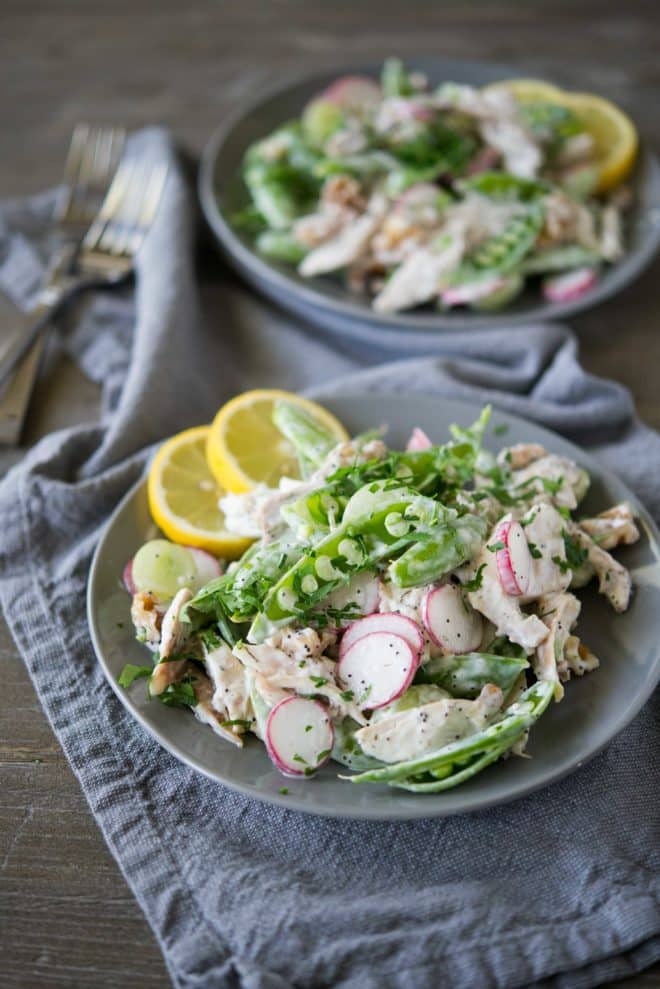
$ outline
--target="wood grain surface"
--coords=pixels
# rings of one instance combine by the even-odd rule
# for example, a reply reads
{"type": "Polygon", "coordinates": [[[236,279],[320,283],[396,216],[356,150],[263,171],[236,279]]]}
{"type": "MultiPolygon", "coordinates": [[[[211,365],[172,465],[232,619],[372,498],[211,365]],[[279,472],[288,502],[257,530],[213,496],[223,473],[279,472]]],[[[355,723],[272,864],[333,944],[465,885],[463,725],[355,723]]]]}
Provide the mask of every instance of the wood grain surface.
{"type": "MultiPolygon", "coordinates": [[[[326,66],[396,53],[414,58],[417,53],[495,60],[516,66],[521,76],[547,76],[576,87],[596,90],[620,102],[635,116],[644,138],[657,150],[660,19],[656,2],[508,2],[490,3],[369,0],[263,0],[189,0],[136,0],[0,1],[0,197],[27,194],[58,182],[70,133],[77,120],[121,123],[131,129],[156,122],[171,127],[192,151],[199,152],[212,128],[238,99],[295,68],[326,66]]],[[[0,675],[3,685],[0,725],[0,981],[1,989],[161,989],[170,983],[157,944],[96,828],[77,783],[42,712],[14,644],[3,624],[0,630],[0,675]]],[[[660,428],[658,300],[659,263],[618,299],[575,319],[584,364],[595,373],[618,379],[633,391],[642,418],[660,428]]],[[[97,414],[97,391],[61,353],[55,340],[38,386],[25,437],[27,446],[54,428],[91,419],[97,414]]],[[[619,985],[624,989],[660,989],[660,965],[619,985]]],[[[23,454],[9,451],[0,455],[2,471],[23,454]]]]}

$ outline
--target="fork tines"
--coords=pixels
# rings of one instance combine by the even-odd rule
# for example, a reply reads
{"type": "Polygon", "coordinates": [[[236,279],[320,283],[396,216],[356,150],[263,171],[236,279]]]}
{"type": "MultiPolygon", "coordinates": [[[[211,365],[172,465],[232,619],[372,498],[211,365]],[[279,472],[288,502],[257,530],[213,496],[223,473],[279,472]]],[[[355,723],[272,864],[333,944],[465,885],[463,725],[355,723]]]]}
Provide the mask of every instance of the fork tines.
{"type": "Polygon", "coordinates": [[[91,126],[82,122],[74,128],[65,167],[65,192],[58,204],[55,220],[65,227],[81,227],[80,236],[95,216],[116,170],[124,148],[126,133],[123,128],[91,126]]]}
{"type": "Polygon", "coordinates": [[[154,218],[166,182],[167,168],[161,164],[147,164],[130,158],[121,162],[97,216],[83,240],[82,248],[84,253],[100,253],[131,258],[136,254],[154,218]]]}

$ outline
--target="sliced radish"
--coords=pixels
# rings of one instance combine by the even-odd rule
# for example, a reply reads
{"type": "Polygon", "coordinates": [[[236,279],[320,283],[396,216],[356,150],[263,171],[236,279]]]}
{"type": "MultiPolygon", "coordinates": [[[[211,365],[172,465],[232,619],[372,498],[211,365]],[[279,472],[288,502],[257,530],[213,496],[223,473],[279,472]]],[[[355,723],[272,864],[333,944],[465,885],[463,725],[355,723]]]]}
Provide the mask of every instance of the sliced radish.
{"type": "Polygon", "coordinates": [[[381,100],[382,94],[380,86],[373,80],[368,77],[355,75],[347,75],[336,80],[321,94],[321,98],[338,106],[345,110],[361,109],[367,106],[375,105],[381,100]]]}
{"type": "Polygon", "coordinates": [[[323,765],[329,759],[334,743],[334,729],[328,710],[319,702],[293,695],[283,699],[272,708],[266,721],[265,732],[265,742],[269,756],[279,771],[288,776],[309,776],[323,765]]]}
{"type": "Polygon", "coordinates": [[[494,538],[495,543],[503,543],[503,548],[494,551],[499,580],[505,593],[511,596],[521,596],[527,592],[532,574],[533,560],[522,525],[515,521],[507,521],[499,524],[495,529],[494,538]]]}
{"type": "Polygon", "coordinates": [[[424,624],[431,638],[435,644],[452,654],[459,654],[471,652],[477,649],[481,642],[483,631],[483,617],[468,604],[461,588],[453,584],[445,584],[430,590],[424,600],[422,610],[424,624]]]}
{"type": "Polygon", "coordinates": [[[204,550],[193,547],[187,547],[193,558],[197,574],[198,581],[204,585],[222,574],[223,569],[218,559],[208,552],[204,550]]]}
{"type": "Polygon", "coordinates": [[[428,449],[433,445],[430,439],[424,431],[420,427],[415,427],[408,441],[406,448],[407,451],[420,451],[428,449]]]}
{"type": "Polygon", "coordinates": [[[353,614],[352,618],[340,621],[336,627],[341,628],[349,626],[361,615],[371,615],[378,607],[380,595],[377,579],[373,573],[367,571],[356,574],[352,577],[348,585],[338,587],[325,598],[321,610],[326,610],[330,608],[340,611],[350,607],[353,614]]]}
{"type": "Polygon", "coordinates": [[[128,593],[133,596],[137,593],[137,589],[134,583],[132,571],[133,569],[133,557],[127,563],[123,571],[122,578],[125,587],[128,593]]]}
{"type": "Polygon", "coordinates": [[[445,289],[441,295],[441,302],[447,306],[464,305],[486,297],[500,288],[506,283],[503,278],[499,277],[486,278],[445,289]]]}
{"type": "Polygon", "coordinates": [[[369,634],[377,632],[385,632],[402,637],[411,647],[417,655],[422,651],[424,641],[421,631],[416,623],[408,617],[393,612],[374,614],[354,622],[346,629],[340,644],[339,654],[340,659],[355,642],[369,634]]]}
{"type": "Polygon", "coordinates": [[[412,681],[419,664],[419,655],[402,636],[382,631],[368,634],[354,642],[341,657],[337,665],[337,676],[344,687],[352,692],[355,702],[361,709],[372,710],[385,706],[403,694],[412,681]]]}
{"type": "Polygon", "coordinates": [[[433,119],[434,111],[429,107],[417,100],[398,97],[389,97],[386,102],[386,111],[388,120],[403,122],[414,120],[422,122],[427,122],[433,119]]]}
{"type": "Polygon", "coordinates": [[[594,287],[598,279],[597,271],[593,268],[583,267],[561,275],[545,279],[542,286],[543,295],[547,300],[555,302],[565,302],[572,301],[584,295],[594,287]]]}

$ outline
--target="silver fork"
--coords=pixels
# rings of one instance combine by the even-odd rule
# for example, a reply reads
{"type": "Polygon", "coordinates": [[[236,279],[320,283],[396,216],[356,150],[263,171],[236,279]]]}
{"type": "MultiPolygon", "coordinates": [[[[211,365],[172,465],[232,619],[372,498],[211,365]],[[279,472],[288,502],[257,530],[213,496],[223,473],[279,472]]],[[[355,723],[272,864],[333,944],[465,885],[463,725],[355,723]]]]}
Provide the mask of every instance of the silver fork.
{"type": "MultiPolygon", "coordinates": [[[[163,165],[144,165],[137,161],[122,159],[98,214],[85,235],[69,266],[57,270],[41,297],[40,305],[48,317],[84,289],[111,287],[123,281],[132,271],[135,257],[154,219],[167,178],[167,168],[163,165]]],[[[0,356],[0,385],[4,381],[40,333],[43,326],[43,319],[27,329],[23,334],[14,336],[0,356]]]]}
{"type": "MultiPolygon", "coordinates": [[[[65,165],[63,194],[57,202],[53,218],[58,237],[58,246],[45,278],[35,307],[17,319],[8,343],[23,340],[25,345],[14,349],[14,357],[8,361],[5,379],[15,368],[15,373],[0,395],[0,442],[14,444],[18,440],[42,357],[48,323],[57,302],[56,287],[66,271],[70,268],[80,241],[99,209],[121,157],[125,140],[125,130],[118,128],[96,127],[81,123],[74,129],[65,165]],[[38,328],[38,334],[30,335],[32,328],[38,328]]],[[[9,357],[12,351],[11,345],[7,351],[9,357]]]]}

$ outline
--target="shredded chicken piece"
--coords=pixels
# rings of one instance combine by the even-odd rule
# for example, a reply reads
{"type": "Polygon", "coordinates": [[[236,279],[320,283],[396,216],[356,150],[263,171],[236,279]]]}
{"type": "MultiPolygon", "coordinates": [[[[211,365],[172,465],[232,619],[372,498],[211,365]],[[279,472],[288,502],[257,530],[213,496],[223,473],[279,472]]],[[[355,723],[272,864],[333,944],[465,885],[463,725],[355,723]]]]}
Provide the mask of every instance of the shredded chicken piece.
{"type": "Polygon", "coordinates": [[[495,554],[484,548],[472,563],[458,571],[460,578],[467,580],[474,578],[479,567],[484,565],[481,585],[477,590],[468,592],[468,599],[471,605],[491,622],[495,626],[497,635],[504,635],[530,653],[548,636],[548,629],[536,615],[528,615],[522,612],[520,599],[507,595],[502,588],[498,575],[495,560],[495,554]]]}
{"type": "MultiPolygon", "coordinates": [[[[210,680],[191,664],[185,664],[181,675],[190,675],[193,681],[192,685],[198,703],[192,709],[195,716],[200,722],[208,726],[223,739],[230,742],[240,748],[244,747],[241,736],[242,726],[230,726],[222,723],[227,720],[225,713],[217,710],[214,704],[214,689],[210,680]]],[[[252,716],[251,711],[246,719],[251,720],[252,716]]]]}
{"type": "Polygon", "coordinates": [[[566,640],[563,657],[558,666],[561,681],[569,680],[572,674],[581,676],[596,669],[600,666],[600,661],[591,650],[583,644],[577,636],[572,635],[566,640]]]}
{"type": "Polygon", "coordinates": [[[609,509],[592,518],[580,520],[579,525],[603,550],[609,550],[620,545],[631,545],[638,541],[640,537],[639,529],[635,523],[631,508],[628,504],[624,502],[609,509]]]}
{"type": "Polygon", "coordinates": [[[553,192],[544,198],[545,210],[544,226],[539,241],[539,245],[577,242],[581,246],[594,251],[600,249],[593,216],[589,209],[571,198],[568,194],[558,190],[553,192]]]}
{"type": "Polygon", "coordinates": [[[620,211],[612,204],[603,209],[601,217],[600,244],[600,253],[605,260],[612,263],[620,260],[624,253],[623,235],[620,211]]]}
{"type": "Polygon", "coordinates": [[[502,155],[506,169],[513,175],[523,178],[534,178],[538,174],[542,161],[541,149],[535,144],[522,125],[514,120],[491,120],[482,122],[480,126],[480,131],[484,141],[496,150],[502,155]]]}
{"type": "Polygon", "coordinates": [[[565,693],[559,680],[567,678],[561,676],[560,669],[565,671],[564,651],[572,628],[578,618],[581,608],[581,602],[571,593],[556,593],[542,596],[538,601],[539,615],[551,632],[542,644],[537,648],[533,665],[537,677],[554,683],[554,696],[556,701],[560,701],[565,693]]]}
{"type": "Polygon", "coordinates": [[[162,624],[162,633],[159,656],[159,661],[150,678],[150,693],[155,696],[161,693],[171,684],[179,679],[187,663],[187,659],[179,660],[169,659],[178,653],[190,634],[191,628],[190,624],[181,620],[181,613],[186,604],[192,599],[193,594],[187,587],[178,591],[164,616],[162,624]]]}
{"type": "Polygon", "coordinates": [[[621,613],[627,610],[632,589],[632,582],[629,572],[605,550],[594,542],[590,535],[577,524],[572,522],[567,522],[566,527],[571,536],[577,541],[581,549],[587,553],[587,562],[598,579],[599,583],[599,592],[606,597],[615,611],[621,613]]]}
{"type": "Polygon", "coordinates": [[[498,463],[508,465],[513,471],[522,469],[546,456],[548,451],[542,446],[535,443],[521,443],[502,449],[498,455],[497,459],[498,463]]]}
{"type": "Polygon", "coordinates": [[[205,651],[204,662],[214,688],[212,703],[214,709],[225,716],[225,720],[251,720],[251,709],[248,685],[246,679],[245,669],[226,644],[223,643],[213,649],[205,651]]]}
{"type": "Polygon", "coordinates": [[[549,454],[534,460],[526,467],[513,471],[513,482],[517,487],[528,485],[527,490],[537,491],[538,500],[549,501],[553,504],[571,510],[575,509],[586,493],[589,485],[589,474],[568,458],[553,454],[549,454]],[[556,492],[547,490],[544,481],[548,481],[555,484],[561,483],[556,492]]]}
{"type": "Polygon", "coordinates": [[[325,241],[308,253],[299,266],[300,273],[306,277],[323,274],[347,267],[365,251],[372,236],[380,225],[387,208],[387,203],[384,197],[374,193],[369,203],[366,212],[342,228],[332,237],[325,241]]]}
{"type": "Polygon", "coordinates": [[[246,667],[262,677],[272,686],[287,690],[294,690],[300,694],[318,694],[328,699],[333,716],[350,716],[361,724],[365,722],[364,715],[353,702],[342,697],[342,690],[335,680],[335,663],[321,654],[324,641],[314,629],[279,629],[276,635],[259,644],[246,644],[234,649],[234,654],[246,667]]]}
{"type": "Polygon", "coordinates": [[[138,592],[133,597],[131,607],[131,617],[138,638],[153,651],[158,651],[160,644],[161,628],[163,617],[163,611],[153,596],[144,592],[138,592]]]}
{"type": "Polygon", "coordinates": [[[388,714],[360,729],[355,736],[362,749],[366,754],[390,763],[416,758],[435,751],[452,742],[475,733],[485,727],[501,707],[503,700],[502,691],[494,685],[486,684],[475,701],[446,698],[403,711],[388,714]]]}
{"type": "Polygon", "coordinates": [[[423,303],[437,296],[440,289],[442,276],[455,270],[464,254],[464,245],[463,239],[441,237],[437,246],[430,245],[414,250],[394,273],[373,301],[374,310],[381,312],[394,312],[423,303]]]}
{"type": "Polygon", "coordinates": [[[520,599],[521,603],[528,603],[536,600],[545,595],[563,592],[571,583],[571,572],[566,566],[565,545],[563,536],[565,520],[550,503],[540,503],[533,507],[524,518],[525,526],[525,534],[529,545],[534,547],[535,553],[532,559],[529,583],[526,593],[520,599]]]}

